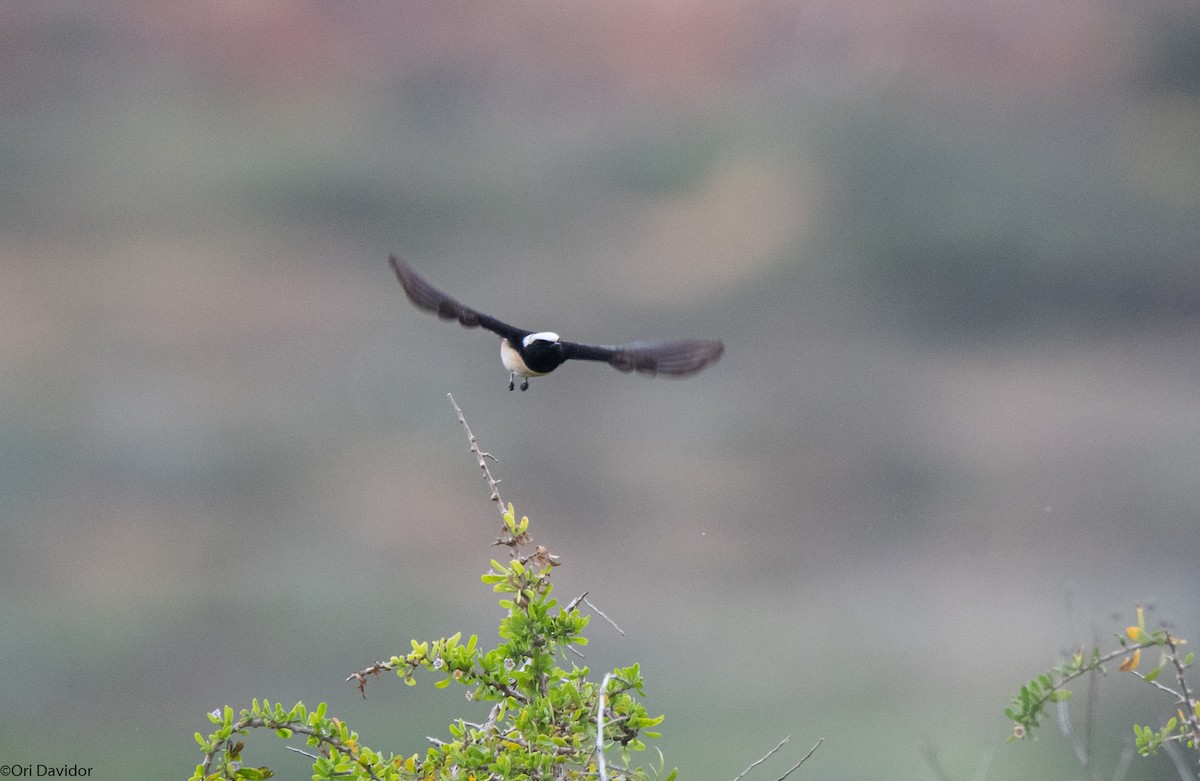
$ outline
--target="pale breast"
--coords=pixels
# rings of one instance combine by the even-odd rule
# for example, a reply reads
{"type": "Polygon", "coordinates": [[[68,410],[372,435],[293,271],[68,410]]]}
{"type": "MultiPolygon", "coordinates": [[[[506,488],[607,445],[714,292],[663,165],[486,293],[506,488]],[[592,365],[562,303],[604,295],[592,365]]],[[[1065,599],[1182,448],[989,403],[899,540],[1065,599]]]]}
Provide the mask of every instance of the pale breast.
{"type": "Polygon", "coordinates": [[[502,339],[500,349],[502,362],[505,368],[509,371],[523,377],[531,377],[544,376],[544,373],[532,371],[527,366],[518,351],[511,346],[507,339],[502,339]]]}

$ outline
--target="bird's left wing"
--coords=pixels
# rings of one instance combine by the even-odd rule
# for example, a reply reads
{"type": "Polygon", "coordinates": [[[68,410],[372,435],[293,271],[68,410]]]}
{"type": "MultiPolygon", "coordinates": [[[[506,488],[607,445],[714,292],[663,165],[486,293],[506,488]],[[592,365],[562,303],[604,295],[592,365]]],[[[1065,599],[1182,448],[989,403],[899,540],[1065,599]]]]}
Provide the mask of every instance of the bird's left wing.
{"type": "Polygon", "coordinates": [[[689,339],[670,341],[641,341],[623,345],[589,345],[562,341],[566,358],[606,362],[623,372],[635,371],[650,375],[686,376],[693,373],[718,360],[724,349],[722,341],[689,339]]]}
{"type": "Polygon", "coordinates": [[[472,328],[481,326],[517,343],[532,332],[512,326],[464,305],[435,287],[418,274],[407,262],[391,254],[389,261],[410,300],[419,307],[435,313],[439,318],[448,320],[456,319],[465,327],[472,328]]]}

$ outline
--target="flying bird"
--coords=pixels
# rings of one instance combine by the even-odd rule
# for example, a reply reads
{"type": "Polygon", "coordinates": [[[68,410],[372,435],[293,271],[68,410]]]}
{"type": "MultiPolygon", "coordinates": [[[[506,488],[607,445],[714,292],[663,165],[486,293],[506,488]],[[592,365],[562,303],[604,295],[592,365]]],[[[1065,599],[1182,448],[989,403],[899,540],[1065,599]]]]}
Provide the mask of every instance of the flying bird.
{"type": "Polygon", "coordinates": [[[590,345],[562,340],[557,333],[549,331],[531,331],[513,326],[468,307],[436,288],[419,275],[408,263],[392,255],[389,261],[410,300],[416,305],[446,320],[456,319],[466,328],[482,327],[501,336],[501,361],[510,374],[508,387],[511,392],[516,386],[516,378],[521,377],[520,390],[527,391],[529,378],[546,375],[568,360],[581,360],[605,362],[623,372],[635,371],[649,375],[686,376],[718,360],[724,349],[722,341],[710,340],[641,341],[620,345],[590,345]]]}

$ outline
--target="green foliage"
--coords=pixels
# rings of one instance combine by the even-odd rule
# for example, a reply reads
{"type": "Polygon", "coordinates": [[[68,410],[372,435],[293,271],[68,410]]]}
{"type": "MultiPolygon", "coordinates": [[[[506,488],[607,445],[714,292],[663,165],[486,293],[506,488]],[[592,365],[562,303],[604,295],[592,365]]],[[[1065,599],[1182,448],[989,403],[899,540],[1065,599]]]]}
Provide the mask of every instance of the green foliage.
{"type": "Polygon", "coordinates": [[[1188,685],[1185,672],[1194,663],[1194,653],[1180,654],[1179,649],[1186,641],[1169,633],[1166,629],[1147,630],[1144,609],[1139,605],[1136,610],[1137,623],[1126,628],[1124,634],[1115,635],[1118,647],[1104,653],[1098,645],[1086,654],[1081,648],[1070,658],[1033,679],[1021,687],[1005,714],[1015,724],[1010,741],[1029,737],[1039,725],[1048,705],[1067,701],[1072,695],[1066,684],[1086,674],[1108,675],[1107,666],[1119,658],[1118,671],[1131,673],[1155,688],[1175,698],[1176,712],[1160,729],[1134,724],[1135,744],[1140,755],[1154,755],[1166,741],[1176,741],[1196,751],[1200,734],[1200,704],[1188,685]],[[1142,651],[1154,648],[1161,650],[1157,666],[1145,673],[1139,673],[1142,651]],[[1166,669],[1173,673],[1173,687],[1159,680],[1166,669]]]}
{"type": "Polygon", "coordinates": [[[439,741],[424,751],[405,755],[385,754],[366,747],[346,724],[328,715],[325,702],[310,712],[301,702],[290,708],[257,700],[236,715],[230,706],[208,714],[217,729],[209,735],[195,734],[204,756],[191,781],[215,779],[255,781],[272,777],[271,769],[246,765],[241,737],[256,729],[272,730],[283,740],[303,738],[312,763],[312,779],[403,781],[422,779],[499,780],[596,778],[601,758],[597,749],[597,714],[603,706],[604,748],[618,751],[623,767],[608,769],[609,777],[642,781],[659,778],[674,781],[676,770],[665,772],[660,758],[657,768],[630,767],[630,753],[642,751],[664,717],[650,715],[641,703],[645,687],[637,664],[615,669],[601,684],[590,680],[588,667],[564,666],[568,649],[588,643],[583,631],[590,620],[573,605],[560,606],[553,597],[550,576],[557,559],[540,545],[532,555],[516,557],[517,544],[529,541],[527,516],[517,520],[511,503],[504,514],[505,532],[515,556],[506,564],[494,560],[481,580],[499,594],[504,615],[499,624],[499,645],[483,650],[474,634],[464,642],[461,633],[431,641],[411,641],[411,650],[348,676],[364,695],[368,678],[391,670],[407,684],[415,686],[420,669],[436,677],[435,687],[464,686],[470,699],[496,703],[482,725],[459,720],[449,725],[449,740],[439,741]]]}

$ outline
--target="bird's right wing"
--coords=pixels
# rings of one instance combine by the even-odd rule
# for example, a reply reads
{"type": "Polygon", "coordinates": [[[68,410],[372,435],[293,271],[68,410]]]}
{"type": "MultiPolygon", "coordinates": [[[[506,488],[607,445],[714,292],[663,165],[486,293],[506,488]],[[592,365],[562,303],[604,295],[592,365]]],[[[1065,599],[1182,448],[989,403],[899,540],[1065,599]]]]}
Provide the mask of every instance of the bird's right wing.
{"type": "Polygon", "coordinates": [[[418,274],[407,262],[393,255],[388,260],[410,300],[420,308],[433,312],[440,318],[448,320],[456,319],[465,327],[472,328],[481,326],[514,342],[519,342],[531,332],[512,326],[464,305],[435,287],[418,274]]]}
{"type": "Polygon", "coordinates": [[[567,359],[603,361],[624,372],[634,371],[650,375],[686,376],[693,373],[718,360],[724,351],[723,342],[715,340],[697,340],[691,339],[671,341],[641,341],[623,345],[606,345],[596,346],[563,341],[567,359]]]}

